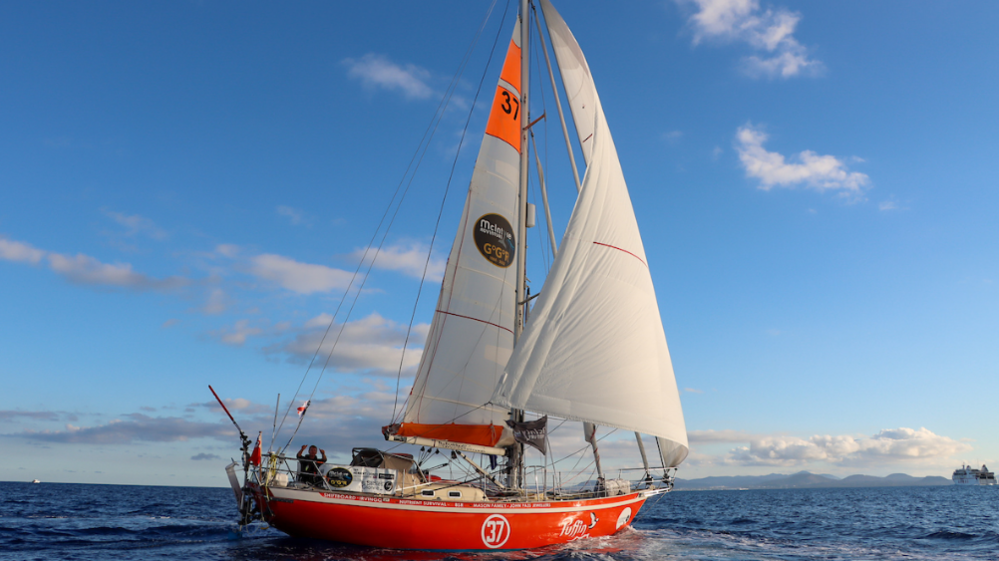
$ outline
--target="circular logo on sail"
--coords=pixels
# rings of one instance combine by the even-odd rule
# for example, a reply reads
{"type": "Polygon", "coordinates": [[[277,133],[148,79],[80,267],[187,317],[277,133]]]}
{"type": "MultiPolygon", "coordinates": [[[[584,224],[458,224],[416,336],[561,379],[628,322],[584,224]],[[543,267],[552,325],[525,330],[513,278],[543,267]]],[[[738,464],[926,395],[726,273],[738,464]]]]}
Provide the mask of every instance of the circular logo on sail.
{"type": "Polygon", "coordinates": [[[352,480],[352,473],[348,470],[341,467],[330,469],[326,476],[327,480],[331,486],[339,488],[345,487],[351,484],[352,480]]]}
{"type": "Polygon", "coordinates": [[[486,214],[479,218],[473,226],[473,236],[475,244],[484,258],[494,265],[505,268],[510,266],[513,262],[516,246],[512,227],[507,219],[497,214],[486,214]]]}

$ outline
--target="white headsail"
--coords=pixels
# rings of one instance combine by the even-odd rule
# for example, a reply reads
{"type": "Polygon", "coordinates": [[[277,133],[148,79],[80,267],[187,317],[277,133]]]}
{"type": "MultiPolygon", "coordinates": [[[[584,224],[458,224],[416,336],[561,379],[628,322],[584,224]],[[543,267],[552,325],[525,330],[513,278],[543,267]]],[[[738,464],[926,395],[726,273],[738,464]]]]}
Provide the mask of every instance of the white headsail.
{"type": "Polygon", "coordinates": [[[676,466],[686,457],[688,450],[685,424],[650,271],[620,163],[586,61],[573,36],[549,2],[542,0],[542,7],[588,165],[582,187],[557,256],[523,334],[492,399],[491,403],[658,436],[665,466],[676,466]]]}
{"type": "Polygon", "coordinates": [[[520,135],[522,118],[519,105],[521,68],[520,27],[517,23],[497,88],[485,134],[475,166],[459,228],[449,256],[441,291],[428,338],[402,423],[395,434],[494,447],[500,439],[510,410],[486,404],[502,374],[513,348],[516,270],[515,240],[519,219],[516,209],[519,179],[520,135]]]}

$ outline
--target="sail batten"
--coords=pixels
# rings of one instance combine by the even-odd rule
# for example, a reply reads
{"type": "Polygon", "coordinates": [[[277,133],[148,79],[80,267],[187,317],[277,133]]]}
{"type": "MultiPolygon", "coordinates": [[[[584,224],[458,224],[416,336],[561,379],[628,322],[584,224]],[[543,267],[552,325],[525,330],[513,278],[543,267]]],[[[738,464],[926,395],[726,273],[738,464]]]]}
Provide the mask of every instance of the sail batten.
{"type": "Polygon", "coordinates": [[[677,465],[687,454],[687,439],[679,396],[645,251],[617,153],[585,57],[565,23],[547,0],[541,3],[587,166],[582,187],[559,250],[528,324],[492,397],[494,404],[657,436],[666,467],[677,465]]]}

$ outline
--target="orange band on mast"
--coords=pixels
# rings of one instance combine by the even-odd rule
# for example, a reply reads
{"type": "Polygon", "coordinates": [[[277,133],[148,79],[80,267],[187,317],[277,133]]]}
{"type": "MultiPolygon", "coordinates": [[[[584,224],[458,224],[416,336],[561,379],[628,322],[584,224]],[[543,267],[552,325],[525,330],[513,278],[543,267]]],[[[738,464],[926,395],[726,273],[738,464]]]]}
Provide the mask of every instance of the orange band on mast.
{"type": "Polygon", "coordinates": [[[486,133],[508,143],[520,152],[522,118],[521,114],[519,89],[521,85],[521,49],[511,40],[501,75],[501,80],[513,87],[513,92],[502,85],[497,88],[486,129],[486,133]]]}

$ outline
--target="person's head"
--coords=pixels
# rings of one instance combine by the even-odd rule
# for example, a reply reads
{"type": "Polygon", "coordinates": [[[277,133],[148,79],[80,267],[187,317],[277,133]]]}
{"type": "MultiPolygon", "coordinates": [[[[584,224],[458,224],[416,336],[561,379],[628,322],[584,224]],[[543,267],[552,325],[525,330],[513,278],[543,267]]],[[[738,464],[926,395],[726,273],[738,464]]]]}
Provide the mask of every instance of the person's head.
{"type": "Polygon", "coordinates": [[[308,451],[310,456],[314,456],[317,454],[318,450],[317,446],[313,445],[311,446],[310,446],[308,451]]]}

